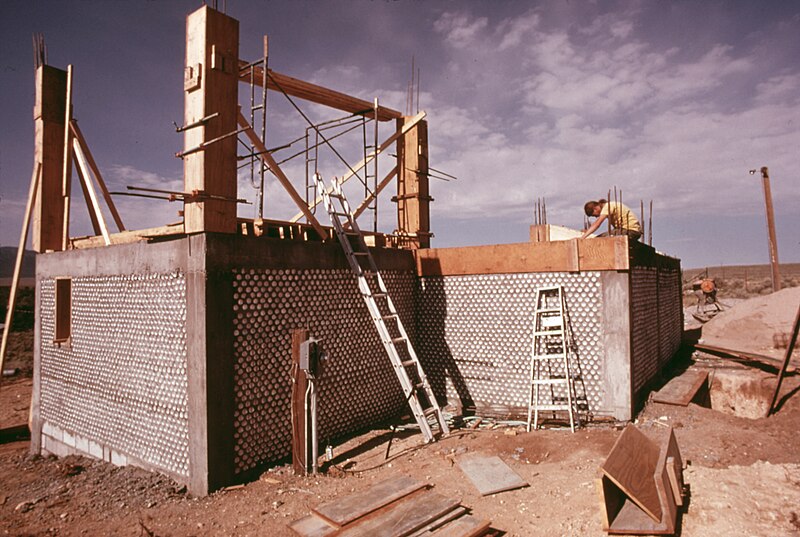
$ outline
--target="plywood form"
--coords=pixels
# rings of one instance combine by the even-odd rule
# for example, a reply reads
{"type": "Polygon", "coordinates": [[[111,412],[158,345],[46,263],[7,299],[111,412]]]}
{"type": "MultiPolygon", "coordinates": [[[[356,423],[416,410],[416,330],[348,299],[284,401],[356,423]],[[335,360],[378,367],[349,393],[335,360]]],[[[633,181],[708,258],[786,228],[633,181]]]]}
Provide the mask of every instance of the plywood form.
{"type": "Polygon", "coordinates": [[[473,454],[461,458],[458,462],[460,468],[483,496],[527,486],[529,484],[509,467],[497,456],[489,456],[482,454],[473,454]]]}
{"type": "Polygon", "coordinates": [[[419,250],[415,252],[418,275],[423,276],[546,272],[608,270],[627,270],[629,266],[627,236],[566,241],[502,244],[497,245],[419,250]],[[577,264],[575,261],[577,248],[577,264]]]}
{"type": "Polygon", "coordinates": [[[33,234],[32,241],[33,249],[38,252],[62,250],[62,233],[64,222],[64,210],[62,196],[65,106],[67,93],[67,72],[47,65],[43,65],[36,69],[36,82],[34,116],[35,142],[34,151],[34,161],[42,163],[40,187],[37,193],[33,219],[33,234]]]}
{"type": "MultiPolygon", "coordinates": [[[[426,121],[420,121],[416,126],[405,134],[398,145],[398,163],[400,163],[396,195],[398,221],[397,228],[400,235],[406,234],[410,236],[409,246],[416,248],[428,248],[430,244],[430,203],[432,199],[429,194],[428,161],[428,130],[426,121]]],[[[398,119],[398,131],[403,127],[398,119]]]]}
{"type": "MultiPolygon", "coordinates": [[[[186,60],[184,125],[193,124],[213,114],[219,114],[200,126],[184,131],[184,150],[196,148],[203,143],[237,130],[239,22],[207,6],[203,7],[188,16],[186,26],[186,60]]],[[[233,199],[237,198],[237,136],[231,136],[184,157],[184,191],[189,192],[197,190],[207,194],[233,199]]],[[[232,233],[236,230],[236,203],[232,201],[207,200],[187,202],[184,208],[186,233],[206,231],[232,233]]]]}

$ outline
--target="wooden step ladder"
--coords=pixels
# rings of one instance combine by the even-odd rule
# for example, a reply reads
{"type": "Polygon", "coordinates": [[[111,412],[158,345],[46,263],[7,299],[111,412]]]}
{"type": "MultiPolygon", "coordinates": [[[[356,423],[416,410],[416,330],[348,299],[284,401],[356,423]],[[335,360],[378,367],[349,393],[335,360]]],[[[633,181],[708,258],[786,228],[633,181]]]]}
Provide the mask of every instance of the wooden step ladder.
{"type": "Polygon", "coordinates": [[[333,187],[327,190],[320,174],[315,174],[314,178],[339,241],[346,255],[349,264],[358,281],[358,285],[383,344],[392,363],[414,417],[419,426],[426,443],[435,440],[428,418],[432,416],[442,434],[449,434],[449,428],[394,305],[384,281],[366,244],[364,237],[352,215],[349,205],[336,178],[331,181],[333,187]]]}
{"type": "Polygon", "coordinates": [[[533,337],[531,352],[530,387],[527,426],[528,431],[538,428],[540,411],[552,411],[555,418],[555,411],[565,411],[569,413],[570,428],[574,433],[577,410],[575,386],[570,364],[570,354],[573,348],[569,324],[566,320],[566,311],[564,293],[561,285],[538,288],[536,292],[533,337]],[[545,393],[543,387],[549,388],[549,395],[545,393]]]}

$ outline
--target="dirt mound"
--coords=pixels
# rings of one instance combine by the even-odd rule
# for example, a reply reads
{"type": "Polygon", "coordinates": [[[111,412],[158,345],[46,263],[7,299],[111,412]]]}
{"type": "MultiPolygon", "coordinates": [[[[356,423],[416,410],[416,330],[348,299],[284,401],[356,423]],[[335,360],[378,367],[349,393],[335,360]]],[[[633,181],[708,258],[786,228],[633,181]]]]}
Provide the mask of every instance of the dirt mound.
{"type": "Polygon", "coordinates": [[[800,286],[782,290],[778,292],[742,301],[731,308],[719,314],[703,326],[702,333],[703,343],[735,350],[768,355],[780,358],[785,351],[800,301],[800,286]]]}

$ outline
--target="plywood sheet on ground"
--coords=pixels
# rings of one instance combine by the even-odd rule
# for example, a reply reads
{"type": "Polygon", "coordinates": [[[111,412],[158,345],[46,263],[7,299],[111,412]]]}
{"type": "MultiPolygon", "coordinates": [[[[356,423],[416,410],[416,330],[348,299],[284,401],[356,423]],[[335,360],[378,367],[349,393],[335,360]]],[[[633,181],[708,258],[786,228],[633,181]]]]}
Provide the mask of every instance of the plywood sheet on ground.
{"type": "Polygon", "coordinates": [[[400,476],[391,478],[376,484],[361,492],[322,505],[311,510],[317,515],[338,526],[343,526],[419,489],[423,488],[425,484],[407,476],[400,476]]]}
{"type": "Polygon", "coordinates": [[[458,462],[461,469],[483,496],[523,487],[529,484],[502,461],[499,457],[479,454],[462,457],[458,462]]]}
{"type": "Polygon", "coordinates": [[[302,537],[325,537],[335,532],[337,528],[329,524],[321,518],[313,514],[294,521],[288,527],[302,537]]]}
{"type": "Polygon", "coordinates": [[[703,386],[707,384],[708,376],[708,370],[690,369],[671,380],[657,392],[653,396],[653,401],[655,402],[673,405],[686,406],[691,402],[697,393],[703,386]]]}
{"type": "Polygon", "coordinates": [[[341,529],[333,535],[340,537],[405,537],[437,518],[459,506],[460,500],[448,498],[431,491],[421,491],[393,503],[372,514],[341,529]]]}

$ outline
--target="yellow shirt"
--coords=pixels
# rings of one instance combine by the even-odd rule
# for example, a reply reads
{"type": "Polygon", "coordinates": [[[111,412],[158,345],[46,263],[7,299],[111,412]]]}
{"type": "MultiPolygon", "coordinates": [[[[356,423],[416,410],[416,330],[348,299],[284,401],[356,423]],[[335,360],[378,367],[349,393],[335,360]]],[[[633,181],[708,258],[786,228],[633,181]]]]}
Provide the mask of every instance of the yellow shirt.
{"type": "Polygon", "coordinates": [[[606,203],[602,208],[600,215],[606,215],[614,228],[641,232],[641,227],[639,221],[631,210],[623,204],[611,201],[606,203]]]}

